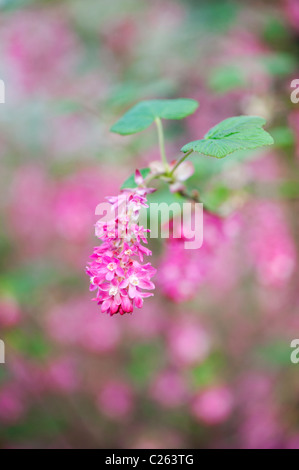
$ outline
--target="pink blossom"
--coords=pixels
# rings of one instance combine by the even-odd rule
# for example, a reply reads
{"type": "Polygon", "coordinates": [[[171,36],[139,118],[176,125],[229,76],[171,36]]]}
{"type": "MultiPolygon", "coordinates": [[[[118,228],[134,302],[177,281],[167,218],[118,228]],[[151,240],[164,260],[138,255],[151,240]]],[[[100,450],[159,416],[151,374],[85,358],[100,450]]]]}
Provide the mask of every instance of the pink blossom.
{"type": "Polygon", "coordinates": [[[299,5],[297,0],[282,0],[282,3],[284,8],[284,12],[290,24],[294,29],[298,31],[299,29],[299,5]]]}
{"type": "Polygon", "coordinates": [[[161,288],[164,294],[176,302],[182,302],[194,297],[197,293],[199,288],[207,279],[214,260],[217,256],[217,250],[224,242],[226,238],[224,230],[224,221],[219,217],[211,214],[205,211],[203,221],[203,244],[199,249],[193,250],[185,249],[185,240],[190,238],[192,235],[188,226],[183,224],[180,230],[177,226],[181,221],[172,220],[173,233],[182,233],[181,238],[171,238],[167,240],[164,254],[159,269],[159,280],[161,288]]]}
{"type": "Polygon", "coordinates": [[[165,371],[160,374],[156,379],[152,385],[150,393],[151,397],[160,404],[165,407],[173,408],[184,404],[187,396],[187,392],[185,384],[182,377],[180,377],[177,373],[169,371],[165,371]]]}
{"type": "Polygon", "coordinates": [[[23,394],[25,393],[29,396],[38,394],[42,392],[47,388],[44,374],[45,370],[38,361],[35,361],[31,359],[18,356],[10,357],[9,366],[10,372],[14,380],[14,384],[17,388],[21,389],[23,394]]]}
{"type": "Polygon", "coordinates": [[[109,321],[109,318],[105,316],[101,318],[101,322],[98,321],[98,310],[96,305],[87,303],[87,297],[79,297],[60,305],[56,306],[48,315],[45,326],[48,334],[55,340],[62,344],[78,346],[82,347],[86,350],[96,353],[109,353],[113,351],[120,341],[121,335],[120,327],[118,323],[109,321]]]}
{"type": "Polygon", "coordinates": [[[187,365],[197,363],[201,363],[207,356],[210,349],[210,339],[206,331],[198,321],[193,321],[188,319],[184,320],[182,319],[176,321],[176,323],[171,326],[168,333],[168,345],[170,354],[172,359],[176,364],[187,365]]]}
{"type": "MultiPolygon", "coordinates": [[[[157,271],[148,263],[141,265],[135,258],[137,254],[142,262],[144,254],[151,255],[151,251],[143,246],[141,242],[147,243],[146,234],[149,230],[137,224],[141,207],[147,207],[146,194],[153,191],[142,186],[135,189],[123,190],[119,196],[107,198],[111,206],[112,219],[106,220],[100,219],[96,224],[96,236],[102,240],[102,246],[95,247],[86,271],[90,278],[90,290],[96,291],[95,301],[101,306],[101,311],[113,315],[117,313],[123,314],[132,313],[134,306],[141,308],[143,304],[143,299],[154,295],[143,290],[151,290],[155,288],[150,279],[157,271]]],[[[142,185],[143,181],[141,174],[137,170],[135,179],[142,185]]]]}
{"type": "Polygon", "coordinates": [[[52,209],[53,195],[53,184],[46,172],[42,167],[36,164],[24,165],[19,167],[15,172],[11,186],[11,199],[9,203],[9,220],[12,231],[12,236],[20,240],[26,247],[25,254],[30,255],[39,253],[44,251],[50,240],[53,235],[52,209]]]}
{"type": "Polygon", "coordinates": [[[211,425],[219,424],[226,420],[231,413],[233,405],[233,399],[231,391],[227,387],[223,386],[218,386],[209,388],[201,392],[195,397],[191,406],[191,410],[195,417],[206,424],[211,425]]]}
{"type": "Polygon", "coordinates": [[[250,57],[252,56],[256,58],[257,56],[262,55],[269,52],[269,48],[264,44],[258,36],[248,30],[239,28],[231,31],[229,35],[225,37],[224,44],[224,50],[227,56],[241,58],[245,56],[250,57]]]}
{"type": "Polygon", "coordinates": [[[257,373],[249,370],[241,378],[236,388],[240,411],[242,415],[242,420],[240,428],[240,432],[244,448],[256,448],[263,449],[274,448],[279,444],[281,437],[281,427],[279,423],[279,407],[277,406],[275,394],[276,388],[276,380],[274,374],[257,373]]]}
{"type": "Polygon", "coordinates": [[[251,226],[247,226],[248,248],[251,263],[255,266],[260,282],[266,285],[280,286],[289,280],[294,271],[296,264],[296,250],[285,215],[280,205],[272,202],[261,202],[259,201],[251,205],[248,216],[248,221],[251,226]]]}
{"type": "Polygon", "coordinates": [[[5,26],[1,40],[2,46],[2,50],[6,65],[10,73],[10,77],[17,90],[20,89],[30,93],[39,91],[48,92],[50,87],[55,90],[60,86],[69,75],[69,71],[74,63],[75,56],[74,52],[77,45],[75,37],[67,23],[61,16],[53,12],[33,11],[20,12],[10,17],[5,26]]]}
{"type": "Polygon", "coordinates": [[[53,223],[58,235],[68,240],[73,243],[81,243],[87,241],[90,235],[90,226],[94,221],[94,208],[98,201],[99,196],[104,196],[108,188],[117,188],[120,181],[117,177],[111,177],[115,174],[109,168],[102,167],[100,173],[97,168],[90,167],[79,171],[60,180],[56,188],[53,207],[54,217],[53,223]]]}
{"type": "Polygon", "coordinates": [[[288,438],[284,447],[285,447],[285,449],[293,450],[295,449],[299,449],[299,434],[297,433],[292,436],[288,438]]]}
{"type": "Polygon", "coordinates": [[[103,37],[107,49],[112,51],[117,57],[122,57],[127,54],[131,51],[133,46],[136,41],[137,35],[137,31],[136,24],[130,16],[115,20],[111,21],[103,25],[101,29],[101,34],[103,37]]]}
{"type": "Polygon", "coordinates": [[[79,381],[77,373],[74,362],[71,358],[63,357],[52,361],[48,364],[45,372],[45,376],[47,383],[49,389],[55,391],[62,393],[69,393],[73,392],[77,390],[79,381]]]}
{"type": "Polygon", "coordinates": [[[163,307],[160,302],[156,301],[157,302],[152,301],[150,304],[146,303],[143,306],[143,310],[142,315],[138,315],[133,318],[129,316],[127,317],[128,323],[126,324],[129,336],[135,338],[148,339],[152,339],[156,337],[161,333],[168,323],[163,307]]]}
{"type": "Polygon", "coordinates": [[[0,387],[0,419],[4,421],[9,423],[13,423],[19,420],[23,415],[25,411],[25,407],[22,395],[20,389],[13,384],[7,384],[0,387]]]}
{"type": "Polygon", "coordinates": [[[255,407],[250,414],[243,418],[243,422],[240,429],[243,440],[243,444],[246,449],[264,449],[275,448],[279,445],[281,438],[281,429],[276,412],[266,400],[263,407],[255,407]]]}
{"type": "Polygon", "coordinates": [[[99,393],[97,397],[97,404],[100,411],[108,417],[112,419],[122,419],[128,416],[132,410],[133,404],[133,398],[131,388],[125,383],[121,381],[111,381],[107,382],[99,393]]]}

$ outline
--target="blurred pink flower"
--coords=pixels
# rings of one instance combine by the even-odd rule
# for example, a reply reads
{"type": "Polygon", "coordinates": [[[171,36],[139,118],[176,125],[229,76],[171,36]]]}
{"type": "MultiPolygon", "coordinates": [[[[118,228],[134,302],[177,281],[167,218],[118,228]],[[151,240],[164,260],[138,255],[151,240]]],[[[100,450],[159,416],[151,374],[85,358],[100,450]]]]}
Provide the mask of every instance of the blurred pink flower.
{"type": "Polygon", "coordinates": [[[169,352],[171,359],[175,364],[186,365],[200,363],[206,358],[210,350],[210,338],[206,331],[198,321],[193,321],[189,319],[175,321],[170,325],[167,336],[169,352]]]}
{"type": "Polygon", "coordinates": [[[289,23],[294,29],[298,31],[299,29],[299,5],[297,0],[282,0],[283,9],[286,17],[289,23]]]}
{"type": "Polygon", "coordinates": [[[22,89],[27,93],[38,92],[42,91],[47,93],[64,85],[66,78],[69,77],[76,58],[75,52],[78,47],[75,35],[70,29],[66,20],[56,13],[48,11],[28,10],[11,15],[6,21],[1,40],[2,51],[5,63],[10,73],[10,79],[16,90],[22,89]]]}
{"type": "Polygon", "coordinates": [[[294,434],[294,435],[288,438],[284,447],[285,449],[296,450],[294,449],[299,449],[299,434],[294,434]]]}
{"type": "Polygon", "coordinates": [[[187,396],[187,391],[186,386],[182,377],[178,373],[170,371],[164,371],[157,377],[151,387],[150,396],[162,406],[169,408],[174,408],[185,404],[187,396]]]}
{"type": "Polygon", "coordinates": [[[17,421],[22,418],[25,412],[25,407],[22,395],[21,390],[13,384],[6,384],[0,387],[0,419],[8,423],[13,423],[17,421]]]}
{"type": "Polygon", "coordinates": [[[247,449],[267,449],[276,448],[281,443],[281,426],[274,410],[268,404],[266,400],[262,407],[255,407],[249,415],[244,418],[240,429],[243,439],[243,446],[247,449]]]}
{"type": "Polygon", "coordinates": [[[273,152],[266,152],[264,155],[250,161],[246,164],[245,169],[250,176],[250,180],[254,182],[258,181],[262,183],[265,182],[277,182],[284,176],[284,172],[281,163],[281,155],[276,153],[272,151],[273,152]]]}
{"type": "Polygon", "coordinates": [[[287,220],[281,206],[278,203],[258,201],[252,204],[247,215],[250,226],[247,225],[246,229],[248,247],[249,261],[255,266],[260,282],[267,285],[280,286],[289,280],[295,269],[297,261],[296,258],[296,250],[287,220]]]}
{"type": "Polygon", "coordinates": [[[8,217],[12,230],[12,236],[22,243],[22,247],[21,255],[27,255],[38,254],[45,251],[47,245],[53,235],[53,215],[52,211],[53,195],[53,184],[47,174],[45,169],[38,165],[27,164],[19,166],[14,175],[11,186],[11,196],[8,209],[9,211],[8,217]]]}
{"type": "Polygon", "coordinates": [[[200,87],[200,83],[197,83],[197,90],[191,97],[200,103],[200,108],[201,112],[197,112],[189,116],[186,120],[187,125],[190,135],[190,139],[193,140],[197,139],[207,133],[209,129],[219,123],[220,121],[232,116],[239,114],[237,104],[240,103],[239,94],[241,94],[237,91],[230,92],[222,95],[218,94],[214,94],[203,86],[200,87]],[[239,99],[236,99],[237,95],[239,99]]]}
{"type": "Polygon", "coordinates": [[[145,303],[142,310],[142,315],[136,315],[133,317],[127,315],[127,321],[126,326],[129,337],[138,338],[148,339],[153,338],[158,335],[162,333],[166,327],[168,321],[165,315],[165,311],[163,311],[163,307],[159,301],[160,300],[150,302],[152,304],[145,303]]]}
{"type": "MultiPolygon", "coordinates": [[[[164,254],[158,270],[158,281],[163,293],[175,302],[182,302],[187,300],[196,296],[199,288],[207,279],[214,260],[212,259],[217,258],[217,249],[225,242],[224,221],[220,217],[211,214],[205,211],[203,215],[203,245],[198,249],[185,249],[185,240],[191,237],[187,224],[182,225],[182,238],[171,238],[167,240],[164,254]]],[[[171,224],[173,227],[173,233],[180,233],[178,225],[180,225],[180,220],[173,220],[171,224]]]]}
{"type": "Polygon", "coordinates": [[[226,386],[215,386],[198,393],[193,400],[191,407],[191,411],[196,418],[208,425],[214,425],[219,424],[227,420],[231,413],[233,408],[233,397],[231,391],[226,386]]]}
{"type": "Polygon", "coordinates": [[[101,29],[101,35],[104,41],[105,46],[119,58],[122,59],[127,55],[129,55],[137,39],[137,25],[135,21],[129,16],[119,19],[113,15],[113,21],[106,22],[101,29]]]}
{"type": "Polygon", "coordinates": [[[240,58],[253,56],[256,57],[265,53],[269,52],[269,48],[262,42],[259,36],[248,30],[239,28],[232,30],[223,40],[225,59],[227,56],[240,58]]]}
{"type": "Polygon", "coordinates": [[[125,418],[132,412],[133,406],[133,396],[132,391],[128,384],[121,381],[109,381],[111,382],[106,382],[102,389],[99,393],[97,397],[97,404],[99,409],[103,414],[112,419],[116,419],[116,420],[125,418]]]}
{"type": "Polygon", "coordinates": [[[282,426],[279,422],[278,409],[274,399],[275,387],[275,377],[268,374],[248,371],[241,376],[236,388],[238,399],[238,403],[242,417],[241,421],[240,430],[243,448],[254,448],[263,449],[274,448],[280,443],[282,426]]]}
{"type": "MultiPolygon", "coordinates": [[[[73,159],[80,159],[84,154],[84,158],[92,160],[102,145],[103,135],[104,130],[99,126],[99,122],[95,119],[91,119],[90,115],[83,108],[76,112],[60,115],[56,113],[49,122],[49,130],[47,135],[48,139],[46,143],[49,152],[59,163],[63,160],[68,162],[73,159]]],[[[108,184],[97,166],[94,170],[93,179],[98,175],[103,185],[108,184]]],[[[80,100],[85,101],[80,95],[84,90],[73,90],[75,98],[69,97],[70,101],[80,100]]],[[[101,186],[98,179],[97,189],[101,192],[101,186]]],[[[114,186],[115,181],[111,178],[110,182],[111,186],[114,186]]],[[[89,170],[91,182],[92,180],[92,172],[89,170]]],[[[113,174],[118,180],[118,175],[113,174]]],[[[84,177],[84,170],[81,175],[84,177]]],[[[118,186],[115,183],[115,188],[118,186]]],[[[88,168],[86,172],[88,174],[88,168]]]]}
{"type": "Polygon", "coordinates": [[[52,390],[56,392],[65,393],[72,393],[78,389],[79,382],[79,378],[77,372],[74,361],[71,357],[62,357],[57,359],[53,360],[46,366],[45,372],[45,379],[47,383],[48,389],[52,390]]]}
{"type": "Polygon", "coordinates": [[[57,341],[63,344],[78,345],[91,352],[98,353],[102,353],[111,352],[117,345],[120,340],[120,328],[118,323],[109,321],[109,317],[102,315],[99,322],[99,314],[97,306],[91,303],[84,297],[80,297],[61,305],[56,306],[49,314],[46,320],[46,330],[49,335],[57,341]]]}
{"type": "Polygon", "coordinates": [[[54,201],[54,219],[55,227],[59,235],[68,240],[77,243],[87,240],[91,234],[90,226],[94,223],[95,217],[94,212],[100,198],[105,196],[107,191],[113,187],[117,188],[119,183],[118,177],[112,179],[112,173],[111,169],[102,168],[100,172],[98,168],[86,168],[75,173],[60,181],[57,188],[54,201]]]}
{"type": "Polygon", "coordinates": [[[184,246],[184,240],[167,240],[163,256],[160,264],[158,268],[158,284],[162,292],[173,301],[179,303],[187,300],[196,296],[199,286],[204,282],[206,273],[206,259],[204,251],[201,248],[202,260],[200,260],[200,256],[192,250],[186,250],[184,246]]]}
{"type": "Polygon", "coordinates": [[[44,375],[44,369],[42,365],[36,360],[18,355],[16,356],[10,356],[9,365],[10,374],[12,375],[15,387],[19,389],[25,394],[26,393],[28,397],[32,396],[34,397],[39,395],[46,390],[47,386],[44,375]]]}

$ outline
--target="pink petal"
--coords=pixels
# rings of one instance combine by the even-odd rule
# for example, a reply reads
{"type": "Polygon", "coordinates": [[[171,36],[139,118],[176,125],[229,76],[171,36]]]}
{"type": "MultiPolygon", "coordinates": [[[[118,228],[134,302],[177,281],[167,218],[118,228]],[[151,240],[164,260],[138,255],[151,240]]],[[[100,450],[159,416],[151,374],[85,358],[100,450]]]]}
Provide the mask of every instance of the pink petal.
{"type": "Polygon", "coordinates": [[[121,277],[124,277],[125,275],[124,270],[120,267],[119,266],[116,270],[116,274],[121,277]]]}
{"type": "Polygon", "coordinates": [[[137,295],[135,298],[135,304],[137,308],[141,308],[143,305],[143,299],[139,296],[137,295]]]}
{"type": "Polygon", "coordinates": [[[119,287],[122,289],[126,288],[128,286],[129,282],[129,281],[128,279],[124,279],[120,284],[119,287]]]}
{"type": "Polygon", "coordinates": [[[132,303],[128,297],[127,296],[123,296],[122,299],[122,307],[124,311],[128,313],[133,311],[133,307],[132,303]]]}
{"type": "Polygon", "coordinates": [[[111,281],[114,277],[114,272],[110,272],[110,270],[106,275],[106,280],[111,281]]]}
{"type": "Polygon", "coordinates": [[[136,168],[135,175],[135,181],[137,185],[141,185],[142,184],[144,180],[139,170],[137,169],[136,168]]]}
{"type": "Polygon", "coordinates": [[[105,312],[110,308],[111,300],[106,300],[102,303],[101,310],[104,313],[105,312]]]}
{"type": "Polygon", "coordinates": [[[101,283],[103,284],[99,284],[99,286],[98,286],[100,290],[104,291],[108,291],[110,289],[110,285],[107,283],[101,283]]]}
{"type": "Polygon", "coordinates": [[[130,298],[134,298],[136,294],[136,287],[130,284],[129,285],[129,292],[128,290],[130,298]]]}
{"type": "Polygon", "coordinates": [[[139,294],[142,298],[146,298],[154,296],[154,295],[155,294],[151,293],[140,292],[139,294]]]}
{"type": "Polygon", "coordinates": [[[111,313],[111,314],[115,314],[118,310],[119,309],[119,305],[114,301],[112,301],[110,309],[111,313]]]}
{"type": "Polygon", "coordinates": [[[139,282],[139,287],[143,289],[154,289],[155,287],[155,285],[150,281],[143,279],[142,278],[139,282]]]}

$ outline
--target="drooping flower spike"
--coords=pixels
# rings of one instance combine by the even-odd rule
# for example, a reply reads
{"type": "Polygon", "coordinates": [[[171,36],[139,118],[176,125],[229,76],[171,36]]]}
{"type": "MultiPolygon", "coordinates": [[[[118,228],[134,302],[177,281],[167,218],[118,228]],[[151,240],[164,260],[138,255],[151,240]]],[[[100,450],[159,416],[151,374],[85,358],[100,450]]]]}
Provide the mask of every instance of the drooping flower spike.
{"type": "Polygon", "coordinates": [[[138,169],[135,174],[135,180],[139,187],[132,189],[124,189],[117,197],[107,197],[108,201],[111,205],[111,213],[112,217],[107,220],[100,219],[96,224],[95,232],[97,237],[102,240],[102,244],[94,248],[94,252],[91,256],[92,261],[88,263],[86,271],[90,278],[90,290],[96,291],[96,296],[93,300],[97,301],[101,307],[101,311],[111,315],[118,314],[132,313],[134,306],[142,308],[144,298],[154,295],[143,290],[153,290],[155,286],[150,279],[156,273],[156,269],[152,267],[150,263],[140,264],[136,257],[143,263],[143,255],[149,256],[153,253],[141,243],[147,244],[146,234],[150,230],[138,225],[139,216],[141,207],[148,207],[146,197],[147,193],[153,192],[154,189],[145,187],[143,178],[138,169]]]}
{"type": "MultiPolygon", "coordinates": [[[[167,183],[171,192],[177,193],[192,202],[199,202],[199,191],[195,190],[189,195],[184,182],[194,174],[194,165],[186,160],[193,152],[210,157],[223,158],[238,150],[251,150],[259,147],[273,144],[273,138],[263,129],[265,119],[255,116],[237,116],[226,119],[215,126],[201,139],[190,142],[181,148],[182,155],[169,164],[165,150],[162,119],[181,119],[190,115],[197,109],[198,104],[195,100],[181,98],[173,100],[147,100],[139,103],[129,110],[111,127],[111,131],[121,135],[130,135],[142,131],[155,122],[157,128],[161,162],[154,161],[146,168],[135,172],[136,188],[123,189],[119,195],[107,198],[110,205],[109,218],[101,219],[96,223],[95,234],[103,243],[96,247],[85,271],[90,277],[90,289],[96,291],[95,299],[101,306],[101,310],[111,315],[131,313],[134,307],[142,307],[143,299],[154,294],[147,292],[155,288],[151,280],[156,271],[149,263],[142,265],[144,257],[152,254],[146,246],[147,242],[146,235],[149,230],[138,224],[141,207],[147,208],[147,194],[156,190],[147,187],[152,180],[159,179],[167,183]]],[[[166,285],[170,285],[172,291],[174,278],[181,274],[180,265],[177,270],[169,271],[166,264],[166,285]]],[[[199,273],[196,265],[194,270],[188,269],[192,288],[194,279],[199,273]]],[[[172,243],[175,250],[175,256],[170,258],[177,259],[177,243],[172,243]]],[[[186,283],[184,278],[182,284],[186,292],[186,283]]],[[[185,291],[179,297],[186,297],[185,291]]],[[[193,255],[190,261],[195,261],[193,255]]],[[[126,182],[131,181],[131,177],[126,182]]]]}

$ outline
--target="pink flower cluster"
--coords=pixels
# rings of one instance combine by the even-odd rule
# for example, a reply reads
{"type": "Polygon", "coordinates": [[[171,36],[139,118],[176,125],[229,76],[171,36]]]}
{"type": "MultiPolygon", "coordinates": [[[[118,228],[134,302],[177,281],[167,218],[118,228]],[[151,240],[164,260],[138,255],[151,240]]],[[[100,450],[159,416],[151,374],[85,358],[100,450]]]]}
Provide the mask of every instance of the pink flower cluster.
{"type": "MultiPolygon", "coordinates": [[[[90,290],[97,290],[95,299],[101,306],[101,311],[113,315],[117,313],[123,314],[132,313],[134,305],[138,308],[142,307],[144,298],[152,296],[152,293],[142,291],[156,288],[150,279],[157,271],[150,263],[140,264],[136,257],[142,262],[144,255],[152,255],[151,251],[141,243],[147,243],[146,234],[149,230],[138,224],[141,207],[147,207],[146,193],[153,192],[151,188],[139,187],[135,189],[124,189],[119,196],[107,198],[111,206],[107,217],[100,219],[96,224],[96,236],[102,240],[101,246],[95,247],[86,271],[90,278],[90,290]]],[[[143,182],[141,174],[137,170],[135,180],[141,186],[143,182]]]]}

